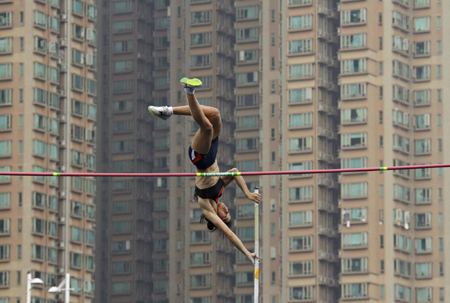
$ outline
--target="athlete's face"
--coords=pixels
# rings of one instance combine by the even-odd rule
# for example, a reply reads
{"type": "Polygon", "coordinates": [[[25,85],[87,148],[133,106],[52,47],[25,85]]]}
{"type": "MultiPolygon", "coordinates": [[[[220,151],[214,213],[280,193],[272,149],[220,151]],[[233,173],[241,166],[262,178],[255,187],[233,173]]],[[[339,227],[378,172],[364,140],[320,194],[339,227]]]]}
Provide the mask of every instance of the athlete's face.
{"type": "Polygon", "coordinates": [[[231,218],[230,214],[227,207],[222,203],[221,202],[217,202],[217,214],[219,217],[221,219],[226,223],[230,222],[231,218]]]}

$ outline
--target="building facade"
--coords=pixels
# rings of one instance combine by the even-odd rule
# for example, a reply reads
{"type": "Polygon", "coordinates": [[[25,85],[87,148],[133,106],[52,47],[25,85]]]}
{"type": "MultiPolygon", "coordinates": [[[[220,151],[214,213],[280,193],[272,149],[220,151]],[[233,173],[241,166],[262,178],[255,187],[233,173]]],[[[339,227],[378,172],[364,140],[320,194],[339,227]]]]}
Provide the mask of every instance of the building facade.
{"type": "MultiPolygon", "coordinates": [[[[52,172],[95,172],[96,92],[96,1],[1,1],[0,6],[1,55],[0,59],[1,125],[1,171],[52,172]]],[[[31,290],[31,302],[56,302],[64,299],[64,293],[48,293],[49,287],[59,285],[65,278],[66,273],[70,275],[70,302],[92,302],[94,294],[94,285],[95,179],[82,177],[66,178],[55,177],[1,177],[0,242],[0,302],[26,302],[27,273],[43,280],[44,284],[31,290]]]]}
{"type": "MultiPolygon", "coordinates": [[[[442,118],[448,107],[444,100],[449,67],[443,56],[449,41],[449,6],[439,1],[320,1],[306,0],[272,1],[184,1],[155,0],[148,2],[106,2],[99,29],[106,37],[99,49],[104,56],[99,61],[103,80],[98,84],[101,96],[99,120],[103,130],[98,150],[101,157],[99,171],[132,172],[195,172],[187,157],[187,149],[197,128],[191,118],[174,116],[164,121],[146,114],[147,105],[186,106],[184,92],[177,82],[184,76],[200,78],[205,85],[195,93],[200,103],[220,108],[223,122],[218,155],[221,172],[236,166],[240,171],[299,170],[367,167],[450,162],[444,151],[449,145],[443,134],[447,127],[442,118]]],[[[250,190],[259,187],[263,197],[261,209],[261,296],[264,302],[444,302],[450,280],[444,273],[450,269],[444,253],[450,248],[444,218],[450,214],[444,203],[446,174],[442,169],[411,171],[245,177],[250,190]]],[[[195,180],[186,178],[160,178],[156,179],[112,179],[99,182],[99,243],[98,263],[103,269],[96,277],[105,286],[97,290],[98,302],[182,302],[202,303],[225,302],[253,303],[253,266],[223,238],[209,232],[199,222],[201,210],[191,199],[195,180]]],[[[236,233],[251,251],[254,238],[254,205],[235,187],[225,189],[223,200],[232,211],[236,233]]]]}

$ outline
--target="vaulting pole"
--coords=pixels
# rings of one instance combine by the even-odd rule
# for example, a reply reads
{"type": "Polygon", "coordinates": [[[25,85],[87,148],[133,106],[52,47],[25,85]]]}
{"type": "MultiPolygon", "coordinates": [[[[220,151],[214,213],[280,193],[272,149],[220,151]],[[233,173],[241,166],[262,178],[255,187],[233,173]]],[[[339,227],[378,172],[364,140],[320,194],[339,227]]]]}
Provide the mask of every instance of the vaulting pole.
{"type": "MultiPolygon", "coordinates": [[[[254,212],[254,221],[255,225],[254,227],[255,243],[254,247],[255,245],[254,252],[255,250],[257,256],[259,256],[259,203],[254,202],[254,208],[255,206],[254,212]]],[[[254,303],[258,303],[259,301],[259,259],[255,257],[255,262],[254,267],[255,265],[254,278],[254,303]]],[[[259,193],[259,191],[258,187],[255,187],[254,191],[255,193],[259,193]]]]}

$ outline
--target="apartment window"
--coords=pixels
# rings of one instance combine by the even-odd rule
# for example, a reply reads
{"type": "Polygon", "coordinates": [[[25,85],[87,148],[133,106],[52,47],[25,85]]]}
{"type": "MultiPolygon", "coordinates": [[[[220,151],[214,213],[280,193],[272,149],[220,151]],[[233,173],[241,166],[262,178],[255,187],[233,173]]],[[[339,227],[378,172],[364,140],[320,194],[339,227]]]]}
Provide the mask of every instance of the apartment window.
{"type": "Polygon", "coordinates": [[[414,117],[415,127],[415,129],[429,129],[431,124],[430,121],[430,114],[425,114],[423,115],[419,115],[414,117]]]}
{"type": "Polygon", "coordinates": [[[300,114],[293,114],[289,115],[289,122],[288,127],[294,128],[299,127],[312,127],[313,123],[313,113],[304,113],[300,114]]]}
{"type": "Polygon", "coordinates": [[[117,1],[113,2],[113,11],[114,13],[118,13],[131,12],[133,8],[132,6],[133,2],[131,1],[117,1]]]}
{"type": "Polygon", "coordinates": [[[236,9],[236,19],[239,20],[243,20],[258,19],[259,15],[259,6],[255,5],[257,6],[253,6],[239,7],[236,9]]]}
{"type": "Polygon", "coordinates": [[[298,236],[294,237],[290,237],[289,240],[289,250],[292,251],[312,250],[313,248],[313,236],[298,236]]]}
{"type": "Polygon", "coordinates": [[[413,50],[414,56],[429,56],[431,53],[431,45],[430,47],[431,42],[429,41],[421,41],[419,42],[414,42],[413,46],[413,50]]]}
{"type": "Polygon", "coordinates": [[[259,124],[259,116],[242,116],[244,117],[239,117],[237,118],[236,129],[240,130],[243,129],[251,129],[258,128],[259,124]]]}
{"type": "Polygon", "coordinates": [[[236,41],[238,42],[257,41],[259,38],[259,28],[255,27],[255,28],[236,29],[236,41]]]}
{"type": "Polygon", "coordinates": [[[313,300],[314,298],[314,286],[301,286],[297,287],[290,287],[289,290],[289,300],[295,300],[295,301],[299,300],[303,301],[304,300],[313,300]]]}
{"type": "Polygon", "coordinates": [[[410,201],[410,188],[398,184],[394,184],[393,186],[394,190],[394,199],[397,199],[408,202],[410,201]]]}
{"type": "Polygon", "coordinates": [[[443,238],[441,237],[439,237],[439,251],[443,251],[444,249],[444,245],[443,238]]]}
{"type": "Polygon", "coordinates": [[[443,66],[439,65],[437,67],[437,79],[442,79],[442,67],[443,66]]]}
{"type": "Polygon", "coordinates": [[[298,40],[290,41],[288,43],[288,54],[296,54],[311,53],[313,48],[313,43],[312,39],[306,39],[302,40],[298,40]]]}
{"type": "MultiPolygon", "coordinates": [[[[210,45],[211,43],[211,34],[212,33],[209,32],[205,33],[191,34],[191,46],[210,45]]],[[[168,46],[168,42],[164,44],[168,46]]]]}
{"type": "Polygon", "coordinates": [[[430,237],[426,237],[428,238],[423,238],[415,239],[415,244],[416,250],[415,248],[416,253],[427,253],[432,252],[432,238],[430,237]]]}
{"type": "Polygon", "coordinates": [[[312,192],[312,187],[310,186],[305,186],[303,187],[299,187],[289,188],[289,200],[290,202],[297,201],[311,201],[313,193],[312,192]]]}
{"type": "Polygon", "coordinates": [[[308,103],[312,102],[312,88],[302,88],[304,89],[289,90],[288,93],[288,101],[290,104],[301,103],[308,103]]]}
{"type": "Polygon", "coordinates": [[[380,13],[378,15],[378,25],[381,26],[382,26],[383,22],[383,15],[384,14],[380,13]]]}
{"type": "Polygon", "coordinates": [[[439,29],[439,32],[442,28],[442,20],[441,16],[437,16],[439,17],[436,17],[436,27],[438,31],[439,29]]]}
{"type": "Polygon", "coordinates": [[[428,7],[430,5],[430,1],[428,0],[414,0],[414,8],[428,7]]]}
{"type": "Polygon", "coordinates": [[[12,150],[12,141],[0,141],[0,157],[7,157],[13,155],[11,154],[12,150]]]}
{"type": "Polygon", "coordinates": [[[345,149],[346,148],[363,148],[367,147],[367,133],[352,133],[350,134],[343,134],[342,136],[341,147],[345,149]]]}
{"type": "Polygon", "coordinates": [[[394,36],[392,37],[393,41],[393,50],[396,51],[402,52],[406,54],[409,54],[409,40],[407,39],[405,39],[399,36],[394,36]]]}
{"type": "Polygon", "coordinates": [[[416,228],[431,228],[432,225],[431,216],[432,218],[431,213],[423,213],[419,214],[415,214],[415,218],[416,228]]]}
{"type": "Polygon", "coordinates": [[[345,183],[343,184],[342,185],[342,197],[345,198],[360,198],[367,197],[367,190],[368,184],[366,183],[345,183]]]}
{"type": "MultiPolygon", "coordinates": [[[[289,163],[289,170],[292,171],[311,170],[313,166],[313,165],[312,161],[304,161],[306,162],[289,163]]],[[[310,174],[303,174],[301,176],[313,176],[310,174]]],[[[298,176],[300,175],[289,175],[292,176],[298,176]]]]}
{"type": "Polygon", "coordinates": [[[438,152],[442,152],[442,139],[438,139],[438,152]]]}
{"type": "Polygon", "coordinates": [[[312,275],[314,271],[313,262],[314,261],[296,261],[292,262],[289,262],[289,270],[288,275],[291,276],[299,276],[312,275]]]}
{"type": "Polygon", "coordinates": [[[1,38],[0,41],[0,53],[8,53],[13,51],[13,38],[1,38]]]}
{"type": "Polygon", "coordinates": [[[409,79],[410,73],[410,69],[409,65],[408,65],[396,60],[394,60],[392,61],[393,65],[393,75],[409,79]]]}
{"type": "Polygon", "coordinates": [[[427,154],[431,153],[431,139],[425,139],[421,140],[415,140],[415,154],[418,155],[423,154],[427,154]]]}
{"type": "Polygon", "coordinates": [[[367,72],[367,60],[368,59],[365,58],[361,59],[345,60],[341,61],[341,73],[343,74],[356,73],[360,73],[367,72]]]}
{"type": "Polygon", "coordinates": [[[411,238],[403,236],[403,235],[394,234],[394,248],[397,249],[408,251],[412,250],[411,249],[411,238]]]}
{"type": "Polygon", "coordinates": [[[379,48],[379,50],[383,50],[383,38],[381,37],[378,38],[379,44],[378,42],[379,48]]]}
{"type": "Polygon", "coordinates": [[[438,40],[440,41],[437,41],[437,54],[440,55],[442,54],[442,41],[438,40]]]}
{"type": "Polygon", "coordinates": [[[258,83],[259,85],[258,78],[258,73],[256,70],[255,72],[239,73],[237,73],[237,86],[257,85],[258,83]]]}
{"type": "Polygon", "coordinates": [[[112,293],[116,295],[129,294],[131,293],[131,282],[113,282],[112,285],[112,293]]]}
{"type": "Polygon", "coordinates": [[[205,55],[197,55],[191,56],[190,60],[191,64],[191,68],[199,68],[210,67],[211,65],[211,55],[209,54],[205,55]]]}
{"type": "Polygon", "coordinates": [[[202,230],[203,231],[191,231],[191,233],[190,242],[193,243],[201,244],[202,243],[209,243],[210,241],[210,233],[206,231],[202,230]]]}
{"type": "Polygon", "coordinates": [[[198,11],[200,12],[195,12],[191,13],[191,24],[196,24],[211,23],[211,11],[198,11]]]}
{"type": "Polygon", "coordinates": [[[420,287],[422,288],[417,287],[416,290],[416,302],[419,303],[428,302],[432,302],[433,292],[433,288],[429,287],[420,287]]]}
{"type": "Polygon", "coordinates": [[[312,0],[289,0],[289,4],[288,4],[289,6],[302,5],[308,5],[312,4],[312,0]]]}
{"type": "Polygon", "coordinates": [[[289,139],[289,144],[288,151],[291,152],[312,152],[313,137],[303,137],[299,138],[289,139]]]}
{"type": "Polygon", "coordinates": [[[342,297],[345,298],[356,298],[367,297],[368,295],[368,283],[354,283],[352,284],[343,284],[342,287],[342,297]]]}
{"type": "Polygon", "coordinates": [[[128,52],[133,50],[133,41],[131,40],[127,40],[125,41],[115,41],[114,43],[114,47],[113,52],[117,53],[120,52],[128,52]]]}
{"type": "MultiPolygon", "coordinates": [[[[5,79],[12,78],[13,76],[13,64],[0,64],[0,79],[5,79]]],[[[36,62],[35,64],[37,64],[36,62]]]]}
{"type": "Polygon", "coordinates": [[[341,162],[342,168],[363,168],[367,167],[367,158],[349,158],[347,159],[341,159],[341,162]]]}
{"type": "Polygon", "coordinates": [[[296,30],[311,29],[312,27],[312,23],[313,15],[311,14],[312,15],[293,16],[288,18],[288,30],[296,30]]]}
{"type": "Polygon", "coordinates": [[[347,35],[341,36],[341,48],[343,49],[347,49],[360,48],[367,47],[367,34],[363,33],[365,34],[361,34],[347,35]]]}
{"type": "Polygon", "coordinates": [[[398,85],[393,85],[393,99],[401,101],[407,103],[409,103],[409,90],[398,85]]]}
{"type": "Polygon", "coordinates": [[[288,79],[304,78],[308,78],[313,77],[313,73],[314,65],[311,63],[308,64],[290,65],[288,71],[288,79]]]}
{"type": "Polygon", "coordinates": [[[209,252],[199,252],[197,253],[191,253],[190,256],[190,264],[193,265],[207,265],[211,263],[211,253],[209,252]]]}
{"type": "Polygon", "coordinates": [[[343,85],[341,88],[341,95],[342,99],[361,98],[366,97],[367,84],[365,83],[356,83],[358,84],[353,84],[343,85]]]}
{"type": "Polygon", "coordinates": [[[345,10],[341,12],[341,25],[366,23],[366,9],[359,9],[357,10],[345,10]]]}
{"type": "Polygon", "coordinates": [[[394,286],[394,298],[397,299],[408,301],[411,301],[411,288],[402,285],[396,284],[394,286]]]}
{"type": "Polygon", "coordinates": [[[367,120],[367,108],[357,108],[355,109],[347,109],[341,110],[341,122],[344,123],[359,123],[366,122],[367,120]]]}
{"type": "Polygon", "coordinates": [[[119,234],[130,233],[131,231],[132,225],[131,221],[117,221],[112,223],[112,230],[114,234],[119,234]]]}
{"type": "Polygon", "coordinates": [[[430,17],[416,17],[418,18],[414,18],[414,32],[423,32],[430,31],[430,17]]]}
{"type": "Polygon", "coordinates": [[[238,139],[236,144],[237,144],[236,150],[237,152],[248,151],[257,151],[259,148],[259,138],[248,138],[244,139],[238,139]]]}
{"type": "Polygon", "coordinates": [[[311,226],[313,222],[313,212],[311,211],[305,211],[301,212],[291,212],[289,213],[289,217],[288,226],[291,227],[311,226]]]}
{"type": "Polygon", "coordinates": [[[394,11],[392,13],[392,21],[393,25],[397,26],[408,31],[409,29],[409,17],[398,12],[394,11]]]}
{"type": "Polygon", "coordinates": [[[259,161],[257,160],[246,160],[244,161],[237,161],[236,163],[236,167],[237,167],[239,171],[251,171],[258,170],[259,168],[259,161]]]}
{"type": "MultiPolygon", "coordinates": [[[[439,300],[440,302],[444,302],[444,288],[439,288],[439,300]]],[[[440,0],[438,0],[439,4],[440,6],[440,0]]]]}
{"type": "Polygon", "coordinates": [[[395,134],[394,136],[393,134],[393,146],[394,150],[397,150],[402,151],[408,153],[410,152],[410,139],[395,134]]]}
{"type": "Polygon", "coordinates": [[[342,259],[342,272],[345,273],[350,273],[367,272],[368,268],[368,258],[351,258],[347,259],[342,259]]]}
{"type": "Polygon", "coordinates": [[[344,224],[348,222],[348,221],[353,222],[366,222],[367,220],[367,208],[351,208],[349,209],[343,209],[342,212],[342,223],[344,224]]]}
{"type": "MultiPolygon", "coordinates": [[[[127,32],[131,32],[133,28],[133,22],[130,20],[126,20],[122,21],[114,21],[113,24],[113,33],[120,33],[127,32]]],[[[155,24],[159,23],[157,21],[162,18],[155,18],[155,24]]],[[[117,43],[116,41],[115,45],[117,43]]]]}
{"type": "Polygon", "coordinates": [[[250,240],[254,238],[254,227],[240,227],[236,229],[236,233],[241,240],[250,240]]]}
{"type": "Polygon", "coordinates": [[[432,263],[430,262],[428,263],[416,263],[415,267],[416,277],[417,278],[428,278],[432,277],[432,263]]]}

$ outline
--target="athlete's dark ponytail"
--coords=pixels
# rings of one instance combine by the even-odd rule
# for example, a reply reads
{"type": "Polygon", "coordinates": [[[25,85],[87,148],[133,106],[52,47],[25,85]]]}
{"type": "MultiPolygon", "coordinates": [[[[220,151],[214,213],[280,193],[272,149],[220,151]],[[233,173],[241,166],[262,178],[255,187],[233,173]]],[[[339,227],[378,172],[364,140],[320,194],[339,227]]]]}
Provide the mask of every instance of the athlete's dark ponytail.
{"type": "MultiPolygon", "coordinates": [[[[218,228],[211,222],[202,214],[200,219],[200,223],[204,223],[206,220],[208,230],[211,232],[215,232],[218,228]]],[[[232,227],[232,222],[230,218],[230,220],[228,223],[224,223],[231,229],[232,227]]]]}

